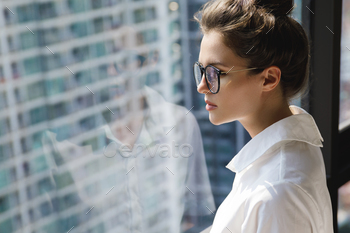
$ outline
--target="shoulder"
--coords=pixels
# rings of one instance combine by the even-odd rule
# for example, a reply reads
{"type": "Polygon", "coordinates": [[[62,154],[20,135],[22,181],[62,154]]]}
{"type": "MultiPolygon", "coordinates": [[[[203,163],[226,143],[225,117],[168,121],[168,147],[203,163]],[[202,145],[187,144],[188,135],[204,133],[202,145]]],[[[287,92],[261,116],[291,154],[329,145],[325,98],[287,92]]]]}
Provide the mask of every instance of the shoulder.
{"type": "Polygon", "coordinates": [[[324,186],[326,182],[326,178],[325,167],[323,157],[320,148],[301,141],[292,141],[285,144],[281,147],[280,153],[281,159],[280,176],[280,180],[288,181],[296,184],[302,187],[309,192],[310,192],[318,186],[320,185],[324,186]]]}
{"type": "Polygon", "coordinates": [[[304,205],[305,204],[309,205],[314,202],[311,196],[301,187],[295,183],[283,180],[278,182],[271,183],[267,182],[267,181],[257,189],[253,192],[247,200],[247,204],[252,205],[259,205],[265,208],[272,208],[284,206],[290,204],[288,203],[293,203],[293,205],[298,204],[304,205]]]}
{"type": "Polygon", "coordinates": [[[322,225],[322,220],[319,209],[312,197],[299,186],[290,182],[282,181],[284,182],[273,183],[267,183],[258,189],[246,200],[244,228],[257,232],[281,232],[277,230],[288,229],[294,229],[290,232],[318,232],[318,228],[322,225]],[[249,229],[255,224],[256,229],[249,229]],[[260,231],[258,229],[264,229],[260,231]]]}

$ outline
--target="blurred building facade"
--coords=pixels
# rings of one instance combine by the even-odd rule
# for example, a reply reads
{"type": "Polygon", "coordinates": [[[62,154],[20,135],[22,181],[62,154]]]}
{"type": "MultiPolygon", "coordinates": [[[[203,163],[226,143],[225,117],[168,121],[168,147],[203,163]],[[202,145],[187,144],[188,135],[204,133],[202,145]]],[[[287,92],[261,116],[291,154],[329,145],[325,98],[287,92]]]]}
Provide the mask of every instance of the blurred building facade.
{"type": "MultiPolygon", "coordinates": [[[[119,213],[102,225],[87,219],[82,220],[73,212],[86,210],[87,206],[79,207],[80,197],[76,193],[71,172],[65,172],[64,162],[55,147],[45,147],[44,139],[50,139],[51,131],[55,137],[53,141],[73,141],[78,148],[69,145],[65,147],[66,153],[73,157],[84,155],[88,155],[84,162],[67,161],[76,170],[93,180],[92,174],[100,168],[107,168],[108,164],[92,160],[93,152],[102,150],[106,144],[105,136],[95,129],[106,123],[117,122],[110,127],[121,134],[127,124],[133,130],[130,116],[142,113],[139,108],[143,97],[138,98],[138,89],[145,85],[150,86],[164,97],[166,101],[183,105],[185,96],[183,90],[181,40],[179,3],[167,1],[86,0],[14,1],[0,1],[0,38],[1,42],[0,81],[1,108],[0,115],[1,132],[0,137],[0,232],[57,232],[70,230],[72,226],[86,232],[107,232],[122,226],[124,213],[119,213]],[[54,167],[48,159],[47,152],[54,157],[54,167]],[[52,213],[58,209],[61,216],[52,213]],[[62,164],[63,170],[55,171],[62,164]]],[[[171,221],[159,221],[168,214],[166,210],[149,216],[148,232],[179,232],[167,230],[171,228],[171,221]]],[[[157,197],[153,202],[161,202],[170,208],[177,204],[165,202],[165,198],[157,197]]],[[[109,206],[121,205],[122,199],[110,199],[109,206]]],[[[99,189],[90,182],[85,182],[92,193],[99,189]]],[[[171,181],[167,187],[177,187],[171,181]]],[[[152,182],[157,182],[155,177],[152,182]]]]}

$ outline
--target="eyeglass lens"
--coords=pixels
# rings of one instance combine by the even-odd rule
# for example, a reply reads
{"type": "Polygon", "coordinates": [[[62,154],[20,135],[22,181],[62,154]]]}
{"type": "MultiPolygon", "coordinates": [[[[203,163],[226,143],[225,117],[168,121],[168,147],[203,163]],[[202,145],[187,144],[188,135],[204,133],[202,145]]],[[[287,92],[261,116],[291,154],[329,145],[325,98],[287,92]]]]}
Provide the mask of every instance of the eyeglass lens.
{"type": "MultiPolygon", "coordinates": [[[[205,69],[208,86],[208,87],[211,91],[212,92],[217,92],[218,88],[218,74],[216,70],[213,67],[209,66],[205,69]]],[[[194,73],[197,86],[200,84],[202,77],[202,71],[198,64],[195,64],[194,67],[194,73]]]]}

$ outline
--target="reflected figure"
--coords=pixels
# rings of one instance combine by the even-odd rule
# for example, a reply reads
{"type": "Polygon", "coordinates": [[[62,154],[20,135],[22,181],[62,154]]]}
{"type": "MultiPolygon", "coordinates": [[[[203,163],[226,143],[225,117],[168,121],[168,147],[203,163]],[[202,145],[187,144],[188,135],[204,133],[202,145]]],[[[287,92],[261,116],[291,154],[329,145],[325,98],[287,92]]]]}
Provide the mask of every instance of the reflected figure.
{"type": "MultiPolygon", "coordinates": [[[[38,190],[30,190],[34,201],[33,220],[30,227],[37,232],[65,232],[71,229],[77,232],[158,233],[198,232],[206,227],[202,219],[214,215],[215,207],[208,176],[200,130],[197,122],[191,111],[166,101],[158,91],[166,91],[168,79],[160,76],[158,67],[159,52],[155,51],[140,53],[136,51],[124,50],[126,60],[111,63],[107,68],[110,84],[104,91],[113,96],[111,100],[104,102],[105,106],[95,105],[100,109],[94,118],[89,118],[89,112],[79,111],[70,118],[86,113],[86,118],[80,121],[79,129],[72,129],[53,127],[43,133],[41,139],[48,170],[42,176],[38,190]],[[34,226],[39,222],[45,222],[44,227],[39,229],[34,226]],[[70,130],[76,134],[67,134],[66,130],[70,130]]],[[[100,93],[102,97],[106,93],[100,93]]]]}

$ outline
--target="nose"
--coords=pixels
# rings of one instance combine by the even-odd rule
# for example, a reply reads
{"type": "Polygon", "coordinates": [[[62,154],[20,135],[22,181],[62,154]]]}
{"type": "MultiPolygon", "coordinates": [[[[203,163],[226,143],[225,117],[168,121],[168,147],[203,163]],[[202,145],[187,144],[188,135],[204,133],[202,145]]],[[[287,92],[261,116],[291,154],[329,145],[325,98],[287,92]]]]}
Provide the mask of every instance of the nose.
{"type": "Polygon", "coordinates": [[[210,90],[208,89],[204,74],[203,73],[201,81],[197,87],[197,91],[200,93],[205,94],[210,93],[210,90]]]}

